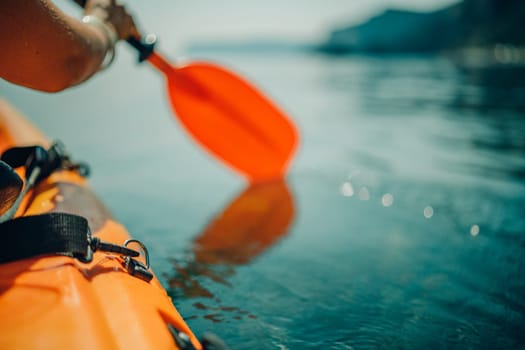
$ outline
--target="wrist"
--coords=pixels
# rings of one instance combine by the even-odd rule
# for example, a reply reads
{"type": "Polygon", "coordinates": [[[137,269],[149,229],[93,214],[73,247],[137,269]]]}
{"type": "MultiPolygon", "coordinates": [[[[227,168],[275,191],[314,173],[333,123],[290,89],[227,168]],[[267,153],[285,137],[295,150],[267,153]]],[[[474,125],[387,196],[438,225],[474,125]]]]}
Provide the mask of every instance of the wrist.
{"type": "Polygon", "coordinates": [[[93,14],[88,14],[90,15],[85,15],[82,19],[83,23],[97,29],[99,32],[103,33],[106,40],[106,51],[105,56],[100,66],[100,70],[103,70],[109,66],[113,61],[115,57],[115,46],[118,40],[118,36],[116,31],[112,24],[108,22],[93,14]]]}

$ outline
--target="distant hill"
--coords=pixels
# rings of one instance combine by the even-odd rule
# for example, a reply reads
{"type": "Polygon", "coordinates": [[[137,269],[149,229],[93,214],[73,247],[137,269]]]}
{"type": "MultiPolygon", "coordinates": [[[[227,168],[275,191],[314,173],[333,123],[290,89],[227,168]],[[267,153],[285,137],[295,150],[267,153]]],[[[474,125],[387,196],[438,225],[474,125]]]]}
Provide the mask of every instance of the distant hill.
{"type": "Polygon", "coordinates": [[[334,30],[327,41],[318,46],[321,51],[333,53],[364,52],[433,52],[475,46],[489,46],[499,43],[512,44],[521,46],[525,45],[525,27],[522,23],[525,17],[525,0],[466,0],[461,3],[434,12],[422,13],[399,10],[388,10],[362,24],[334,30]]]}

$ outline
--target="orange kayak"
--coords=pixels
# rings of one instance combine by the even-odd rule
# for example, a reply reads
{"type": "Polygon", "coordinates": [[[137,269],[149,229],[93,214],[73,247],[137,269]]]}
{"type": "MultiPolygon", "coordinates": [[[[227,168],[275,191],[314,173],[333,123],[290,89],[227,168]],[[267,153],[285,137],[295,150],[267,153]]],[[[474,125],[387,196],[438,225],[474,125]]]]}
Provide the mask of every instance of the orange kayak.
{"type": "MultiPolygon", "coordinates": [[[[203,347],[178,312],[157,278],[153,275],[151,280],[147,281],[130,274],[124,265],[122,255],[95,250],[91,262],[82,262],[72,257],[56,255],[37,256],[0,264],[0,349],[179,349],[189,348],[202,349],[203,347]]],[[[90,189],[85,179],[74,170],[60,170],[54,172],[35,186],[25,197],[16,213],[16,217],[55,213],[70,213],[86,218],[93,236],[104,242],[120,245],[131,237],[124,227],[113,219],[108,211],[90,189]]],[[[50,143],[36,128],[0,99],[0,154],[8,147],[37,144],[47,147],[50,143]]],[[[136,249],[142,253],[137,259],[146,265],[143,249],[136,249]]],[[[23,177],[24,169],[15,169],[23,177]]]]}

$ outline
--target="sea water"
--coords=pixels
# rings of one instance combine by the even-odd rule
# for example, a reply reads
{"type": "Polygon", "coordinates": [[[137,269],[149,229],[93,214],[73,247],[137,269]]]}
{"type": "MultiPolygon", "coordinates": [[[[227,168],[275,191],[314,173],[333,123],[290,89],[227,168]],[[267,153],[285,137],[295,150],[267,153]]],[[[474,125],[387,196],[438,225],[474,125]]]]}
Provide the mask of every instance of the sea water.
{"type": "Polygon", "coordinates": [[[514,66],[465,66],[438,56],[357,56],[335,57],[303,52],[209,52],[198,54],[221,63],[253,81],[288,113],[300,131],[301,141],[286,181],[255,190],[199,148],[184,131],[168,105],[163,78],[145,65],[137,67],[130,55],[122,54],[108,72],[75,89],[57,95],[39,94],[0,82],[0,93],[27,115],[48,134],[64,141],[77,159],[89,160],[93,170],[92,185],[118,219],[149,248],[153,266],[182,315],[198,335],[208,330],[222,337],[233,349],[519,348],[525,345],[525,68],[514,66]]]}

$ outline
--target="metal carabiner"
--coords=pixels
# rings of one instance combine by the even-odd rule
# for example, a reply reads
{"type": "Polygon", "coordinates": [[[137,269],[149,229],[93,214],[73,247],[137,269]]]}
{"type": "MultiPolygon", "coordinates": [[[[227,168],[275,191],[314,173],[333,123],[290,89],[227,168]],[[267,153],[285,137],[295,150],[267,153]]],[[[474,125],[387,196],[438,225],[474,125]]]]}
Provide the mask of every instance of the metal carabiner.
{"type": "Polygon", "coordinates": [[[144,244],[140,241],[136,239],[127,239],[123,244],[124,247],[127,247],[129,244],[134,243],[138,244],[141,248],[144,253],[145,265],[145,266],[148,270],[150,267],[149,254],[148,250],[144,244]]]}
{"type": "Polygon", "coordinates": [[[131,243],[135,243],[139,245],[144,252],[145,264],[135,259],[130,256],[123,257],[123,265],[126,269],[130,275],[137,277],[149,283],[153,278],[153,273],[149,270],[150,266],[149,259],[149,254],[147,249],[143,243],[135,239],[129,239],[124,242],[123,246],[126,247],[131,243]]]}

